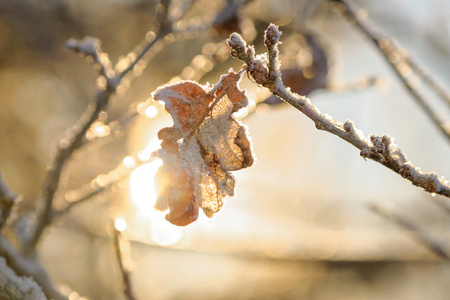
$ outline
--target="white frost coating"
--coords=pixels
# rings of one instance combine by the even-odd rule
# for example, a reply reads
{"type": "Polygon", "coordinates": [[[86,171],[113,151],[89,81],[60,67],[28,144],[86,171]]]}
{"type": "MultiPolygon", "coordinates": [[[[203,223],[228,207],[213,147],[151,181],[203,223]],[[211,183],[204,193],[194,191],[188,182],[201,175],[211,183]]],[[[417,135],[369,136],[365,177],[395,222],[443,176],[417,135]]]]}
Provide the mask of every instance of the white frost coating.
{"type": "Polygon", "coordinates": [[[188,141],[184,140],[180,145],[180,153],[183,158],[184,162],[188,164],[190,168],[189,169],[193,170],[194,183],[195,189],[195,193],[199,206],[202,207],[202,199],[203,201],[201,186],[201,181],[202,177],[201,174],[207,174],[207,168],[203,159],[200,152],[200,147],[195,139],[189,139],[188,141]]]}
{"type": "Polygon", "coordinates": [[[332,116],[327,113],[324,113],[322,116],[329,121],[333,121],[333,120],[332,116]]]}
{"type": "MultiPolygon", "coordinates": [[[[172,86],[173,85],[164,85],[159,88],[153,93],[152,94],[153,99],[154,99],[158,101],[162,101],[166,107],[166,109],[172,110],[173,109],[173,105],[172,101],[164,101],[167,99],[174,98],[186,103],[190,104],[190,101],[185,97],[179,93],[168,87],[172,86]]],[[[174,116],[179,114],[171,115],[174,122],[174,126],[172,127],[179,128],[181,127],[178,117],[174,117],[174,116]]]]}
{"type": "Polygon", "coordinates": [[[89,37],[86,37],[81,40],[71,39],[66,42],[66,47],[71,50],[77,51],[91,55],[94,55],[99,48],[100,46],[100,42],[98,39],[91,37],[87,36],[89,37]]]}
{"type": "Polygon", "coordinates": [[[279,78],[280,78],[278,75],[275,81],[275,85],[276,89],[280,90],[278,91],[283,91],[289,93],[291,93],[290,89],[288,90],[287,91],[283,83],[279,78]]]}
{"type": "MultiPolygon", "coordinates": [[[[162,99],[173,98],[177,99],[189,104],[190,102],[188,99],[179,93],[173,90],[174,89],[164,88],[166,86],[163,86],[163,88],[158,90],[155,94],[155,95],[158,99],[162,99]]],[[[161,100],[165,102],[167,101],[161,100]]]]}
{"type": "Polygon", "coordinates": [[[277,43],[278,42],[282,34],[282,33],[279,29],[275,24],[271,23],[268,27],[267,31],[270,31],[271,38],[276,39],[277,43]]]}
{"type": "Polygon", "coordinates": [[[232,33],[230,37],[227,41],[232,48],[237,48],[246,49],[247,44],[246,43],[244,39],[238,34],[236,33],[232,33]]]}
{"type": "Polygon", "coordinates": [[[262,53],[264,54],[259,54],[256,56],[256,60],[258,60],[267,65],[269,61],[268,54],[266,53],[262,53]]]}
{"type": "Polygon", "coordinates": [[[20,277],[15,274],[6,264],[5,258],[0,257],[0,282],[13,290],[13,289],[17,290],[21,292],[25,295],[29,295],[30,299],[45,300],[46,298],[42,291],[40,286],[35,283],[32,278],[28,277],[20,277]]]}

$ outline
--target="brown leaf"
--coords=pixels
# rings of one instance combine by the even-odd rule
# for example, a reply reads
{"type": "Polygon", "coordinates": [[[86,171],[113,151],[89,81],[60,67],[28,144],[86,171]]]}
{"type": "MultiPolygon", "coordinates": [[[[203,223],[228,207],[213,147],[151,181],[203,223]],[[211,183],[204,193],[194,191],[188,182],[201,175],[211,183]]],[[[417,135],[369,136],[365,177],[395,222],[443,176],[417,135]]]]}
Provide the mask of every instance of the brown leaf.
{"type": "Polygon", "coordinates": [[[200,207],[209,218],[221,209],[224,197],[234,195],[235,177],[229,172],[251,166],[254,160],[251,147],[251,143],[247,136],[245,127],[231,115],[249,103],[245,94],[237,85],[242,75],[231,72],[227,75],[222,77],[220,81],[215,87],[207,89],[195,82],[187,81],[172,85],[164,86],[156,90],[153,94],[153,98],[164,102],[166,110],[171,114],[174,122],[173,127],[164,128],[158,133],[158,137],[163,140],[161,149],[155,154],[163,160],[163,165],[156,174],[157,185],[159,189],[158,198],[155,208],[163,211],[169,209],[166,219],[176,225],[183,226],[191,223],[198,218],[198,211],[200,207]]]}

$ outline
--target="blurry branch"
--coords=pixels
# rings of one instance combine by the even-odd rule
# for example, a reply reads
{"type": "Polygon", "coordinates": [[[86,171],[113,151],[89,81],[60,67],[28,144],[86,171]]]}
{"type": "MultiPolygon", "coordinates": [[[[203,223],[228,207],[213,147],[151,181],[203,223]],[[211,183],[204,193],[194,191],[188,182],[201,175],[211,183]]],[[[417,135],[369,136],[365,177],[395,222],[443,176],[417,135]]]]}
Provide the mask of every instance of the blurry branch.
{"type": "Polygon", "coordinates": [[[46,299],[41,289],[31,278],[27,277],[20,277],[15,274],[13,270],[8,267],[4,258],[0,256],[0,299],[17,300],[41,300],[46,299]]]}
{"type": "Polygon", "coordinates": [[[406,157],[406,156],[396,145],[391,142],[391,138],[387,135],[382,136],[374,135],[370,135],[370,141],[364,137],[363,133],[356,129],[352,122],[348,120],[343,123],[333,120],[328,114],[323,114],[312,104],[308,98],[293,93],[285,87],[281,79],[278,45],[281,34],[277,26],[271,24],[266,31],[264,37],[264,43],[268,50],[267,57],[263,56],[259,56],[255,59],[255,51],[253,46],[248,46],[239,34],[233,33],[227,41],[231,49],[231,56],[237,58],[246,63],[248,71],[256,83],[269,89],[272,93],[285,101],[300,111],[313,121],[317,129],[329,132],[337,136],[358,148],[362,157],[371,159],[381,164],[402,176],[413,184],[422,188],[428,192],[440,194],[450,198],[450,187],[448,181],[432,172],[427,173],[414,166],[406,157]]]}
{"type": "Polygon", "coordinates": [[[65,207],[60,210],[54,212],[51,219],[61,216],[70,211],[73,207],[86,201],[94,197],[111,188],[114,184],[118,183],[122,179],[127,178],[136,168],[151,161],[150,159],[139,159],[139,154],[128,157],[133,159],[134,163],[133,167],[127,167],[122,163],[117,166],[117,167],[106,174],[101,174],[87,184],[75,190],[66,192],[64,196],[65,207]]]}
{"type": "Polygon", "coordinates": [[[384,208],[379,205],[371,205],[370,209],[374,212],[400,227],[409,231],[414,237],[416,239],[428,249],[439,257],[449,261],[450,257],[449,253],[444,249],[443,245],[439,242],[434,239],[422,230],[415,224],[410,220],[406,218],[396,214],[388,209],[384,208]]]}
{"type": "Polygon", "coordinates": [[[1,172],[0,175],[0,234],[3,229],[7,223],[14,210],[21,201],[21,197],[14,194],[9,188],[4,181],[1,172]]]}
{"type": "Polygon", "coordinates": [[[171,14],[171,17],[176,20],[179,20],[183,18],[189,11],[194,5],[197,1],[198,0],[185,0],[184,2],[183,0],[179,6],[174,8],[171,14]]]}
{"type": "Polygon", "coordinates": [[[32,277],[38,284],[42,289],[47,298],[51,299],[62,300],[67,300],[68,298],[62,295],[54,286],[50,278],[44,268],[40,265],[35,256],[31,257],[26,257],[20,254],[9,241],[9,240],[2,236],[0,236],[0,256],[4,257],[9,267],[15,271],[18,275],[32,277]]]}
{"type": "Polygon", "coordinates": [[[332,92],[341,93],[351,92],[363,90],[376,85],[383,79],[375,76],[367,76],[362,78],[358,78],[350,82],[344,84],[340,84],[336,82],[331,82],[327,87],[328,90],[332,92]]]}
{"type": "Polygon", "coordinates": [[[137,63],[154,44],[157,39],[162,37],[168,32],[171,24],[168,20],[168,7],[171,0],[162,0],[158,13],[159,29],[160,31],[156,38],[145,47],[140,55],[132,62],[128,68],[116,76],[107,54],[101,51],[100,41],[91,37],[87,37],[80,41],[74,40],[69,40],[67,47],[72,50],[79,52],[93,59],[101,74],[98,81],[98,90],[96,100],[91,102],[86,110],[76,125],[69,130],[67,136],[58,143],[55,156],[47,174],[44,184],[43,199],[43,207],[42,211],[38,211],[35,230],[28,242],[24,246],[25,253],[32,254],[44,230],[52,222],[53,206],[54,198],[60,182],[63,169],[75,151],[82,146],[86,133],[94,122],[98,119],[100,112],[105,109],[109,101],[110,96],[115,93],[123,78],[137,63]]]}
{"type": "MultiPolygon", "coordinates": [[[[8,265],[19,275],[32,277],[42,289],[46,296],[53,299],[68,299],[59,293],[52,283],[46,271],[39,263],[34,256],[32,257],[25,257],[21,255],[11,243],[9,240],[2,236],[0,236],[0,256],[4,257],[8,265]]],[[[7,223],[9,218],[13,215],[14,210],[20,202],[21,197],[14,194],[7,186],[0,173],[0,207],[1,211],[0,218],[0,230],[4,228],[7,223]]],[[[26,297],[22,297],[19,290],[14,290],[10,284],[11,291],[19,299],[26,299],[26,297]]]]}
{"type": "MultiPolygon", "coordinates": [[[[155,46],[155,44],[165,37],[167,35],[173,31],[172,24],[169,15],[169,8],[171,0],[161,0],[161,3],[156,7],[156,11],[157,19],[155,26],[159,27],[156,36],[146,44],[140,52],[128,66],[122,71],[117,75],[117,79],[120,81],[131,71],[137,66],[140,61],[143,61],[142,70],[145,66],[147,62],[143,59],[151,48],[155,46]]],[[[129,54],[133,54],[139,51],[134,51],[129,54]]],[[[135,48],[140,48],[139,46],[135,48]]]]}
{"type": "MultiPolygon", "coordinates": [[[[112,78],[107,75],[106,80],[106,85],[97,92],[96,100],[90,103],[86,110],[79,120],[77,124],[69,130],[65,138],[58,143],[55,156],[44,182],[43,202],[44,208],[38,215],[37,221],[34,233],[29,241],[25,246],[25,252],[30,253],[34,252],[35,247],[39,240],[43,231],[50,222],[50,216],[52,212],[52,206],[55,195],[59,185],[63,169],[72,155],[81,145],[86,133],[91,126],[98,118],[100,112],[106,108],[110,97],[114,92],[117,86],[112,78]]],[[[97,53],[100,49],[99,41],[91,38],[87,38],[79,42],[77,50],[87,55],[91,55],[90,50],[95,49],[97,57],[105,57],[105,55],[97,53]]],[[[105,59],[100,61],[100,70],[107,70],[107,65],[101,64],[105,59]]],[[[70,44],[73,46],[76,42],[72,40],[70,44]]]]}
{"type": "Polygon", "coordinates": [[[107,86],[114,88],[116,84],[113,80],[113,75],[112,64],[109,58],[107,53],[103,52],[101,48],[101,41],[95,38],[88,36],[81,40],[71,39],[66,42],[66,48],[75,52],[83,54],[88,57],[92,58],[95,66],[99,68],[99,73],[108,81],[107,86]]]}
{"type": "Polygon", "coordinates": [[[420,83],[413,75],[414,71],[416,76],[423,79],[440,97],[450,108],[450,97],[437,82],[427,75],[427,72],[415,62],[406,51],[397,46],[397,42],[390,38],[381,38],[379,33],[376,32],[365,19],[358,14],[358,10],[346,0],[328,0],[336,3],[337,11],[351,22],[355,26],[364,33],[367,38],[372,41],[382,54],[404,86],[413,97],[413,98],[427,114],[449,141],[450,139],[450,129],[441,118],[433,109],[429,104],[429,100],[420,92],[418,88],[420,83]]]}
{"type": "Polygon", "coordinates": [[[127,300],[132,300],[136,299],[133,294],[131,286],[130,271],[131,258],[130,255],[130,246],[129,241],[125,239],[122,235],[121,231],[117,227],[119,226],[114,226],[114,231],[113,235],[114,247],[117,262],[119,267],[123,282],[124,286],[124,294],[127,300]]]}

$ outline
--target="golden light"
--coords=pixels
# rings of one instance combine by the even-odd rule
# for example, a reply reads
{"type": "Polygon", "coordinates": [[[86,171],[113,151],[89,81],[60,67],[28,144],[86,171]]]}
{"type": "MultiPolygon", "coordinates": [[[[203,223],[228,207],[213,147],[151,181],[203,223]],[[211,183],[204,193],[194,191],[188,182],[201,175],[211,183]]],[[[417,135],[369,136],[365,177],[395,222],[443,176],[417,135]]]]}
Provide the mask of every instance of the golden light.
{"type": "Polygon", "coordinates": [[[162,164],[162,160],[155,160],[145,164],[137,168],[131,173],[130,180],[130,192],[133,202],[138,210],[145,214],[155,209],[153,207],[156,201],[156,194],[154,180],[155,175],[158,169],[162,164]]]}
{"type": "Polygon", "coordinates": [[[162,165],[162,161],[158,159],[141,166],[131,173],[130,180],[130,192],[132,201],[141,215],[145,216],[149,220],[150,228],[150,238],[156,243],[162,245],[173,245],[180,241],[183,235],[183,228],[171,224],[164,218],[165,214],[164,212],[159,212],[153,207],[156,201],[156,192],[154,178],[158,169],[162,165]]]}
{"type": "Polygon", "coordinates": [[[127,224],[125,220],[122,218],[119,218],[115,219],[115,224],[114,224],[116,229],[121,232],[125,231],[126,227],[127,229],[127,224]]]}
{"type": "Polygon", "coordinates": [[[143,162],[146,161],[147,161],[150,159],[153,152],[160,148],[161,141],[156,137],[152,139],[143,150],[138,153],[138,159],[143,162]]]}
{"type": "Polygon", "coordinates": [[[129,168],[131,168],[135,166],[135,160],[134,158],[130,156],[126,156],[123,160],[123,165],[129,168]]]}
{"type": "Polygon", "coordinates": [[[154,106],[149,106],[145,109],[145,113],[146,117],[151,118],[152,118],[156,117],[158,113],[158,109],[154,106]]]}

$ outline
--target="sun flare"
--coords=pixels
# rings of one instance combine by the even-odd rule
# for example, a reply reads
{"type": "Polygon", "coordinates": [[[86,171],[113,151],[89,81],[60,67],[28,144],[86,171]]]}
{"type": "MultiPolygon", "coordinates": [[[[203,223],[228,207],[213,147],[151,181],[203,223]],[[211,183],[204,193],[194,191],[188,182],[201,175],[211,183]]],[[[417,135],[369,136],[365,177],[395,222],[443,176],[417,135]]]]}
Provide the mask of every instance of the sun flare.
{"type": "Polygon", "coordinates": [[[153,207],[156,201],[157,196],[155,187],[154,178],[158,169],[162,164],[161,160],[158,159],[145,164],[137,168],[131,173],[129,185],[130,185],[130,195],[133,203],[137,209],[140,215],[144,216],[149,221],[150,229],[149,233],[151,240],[160,245],[173,245],[179,242],[183,235],[183,228],[170,224],[164,217],[165,213],[159,212],[153,207]]]}

